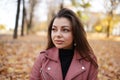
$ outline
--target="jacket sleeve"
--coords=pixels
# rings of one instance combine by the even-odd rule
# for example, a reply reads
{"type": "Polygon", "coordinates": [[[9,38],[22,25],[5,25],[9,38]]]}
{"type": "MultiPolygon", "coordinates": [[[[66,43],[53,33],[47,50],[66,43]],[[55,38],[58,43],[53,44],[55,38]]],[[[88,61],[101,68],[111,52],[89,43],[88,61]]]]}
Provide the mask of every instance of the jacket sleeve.
{"type": "MultiPolygon", "coordinates": [[[[98,67],[96,67],[92,64],[91,63],[89,73],[88,80],[98,80],[98,67]]],[[[96,61],[97,64],[97,60],[95,56],[94,57],[93,59],[96,61]]]]}
{"type": "Polygon", "coordinates": [[[32,68],[32,70],[30,76],[30,80],[42,80],[41,77],[40,70],[41,68],[44,55],[43,54],[45,53],[40,53],[36,59],[32,68]]]}
{"type": "Polygon", "coordinates": [[[98,80],[98,76],[97,78],[98,74],[98,68],[94,67],[94,65],[91,65],[91,66],[89,74],[88,80],[98,80]]]}

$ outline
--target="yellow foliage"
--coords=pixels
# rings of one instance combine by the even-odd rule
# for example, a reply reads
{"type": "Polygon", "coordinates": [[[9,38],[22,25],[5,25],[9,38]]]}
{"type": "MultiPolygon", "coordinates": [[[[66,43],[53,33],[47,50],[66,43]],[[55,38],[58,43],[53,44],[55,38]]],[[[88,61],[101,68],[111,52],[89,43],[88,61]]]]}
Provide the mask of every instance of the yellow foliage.
{"type": "Polygon", "coordinates": [[[0,24],[0,30],[5,30],[6,29],[4,25],[0,24]]]}
{"type": "Polygon", "coordinates": [[[102,26],[101,25],[97,25],[96,27],[95,25],[95,29],[97,32],[101,32],[102,30],[102,26]]]}
{"type": "Polygon", "coordinates": [[[107,26],[108,25],[108,21],[109,20],[105,19],[101,21],[101,25],[103,26],[107,26]]]}

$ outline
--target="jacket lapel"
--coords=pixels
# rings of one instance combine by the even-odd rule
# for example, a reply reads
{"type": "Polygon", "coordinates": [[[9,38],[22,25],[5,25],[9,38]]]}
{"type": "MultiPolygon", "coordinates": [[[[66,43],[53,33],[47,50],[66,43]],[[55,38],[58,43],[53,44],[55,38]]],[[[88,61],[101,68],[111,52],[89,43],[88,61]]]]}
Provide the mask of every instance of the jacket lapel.
{"type": "Polygon", "coordinates": [[[81,58],[79,54],[78,55],[77,51],[75,51],[74,54],[72,61],[67,73],[65,80],[71,80],[78,75],[79,75],[86,70],[84,66],[80,63],[81,58]]]}
{"type": "Polygon", "coordinates": [[[46,74],[47,72],[49,76],[50,76],[55,80],[62,80],[62,73],[61,66],[59,58],[59,53],[57,48],[53,48],[51,49],[46,52],[47,53],[46,57],[50,60],[48,60],[49,64],[46,65],[46,74]]]}

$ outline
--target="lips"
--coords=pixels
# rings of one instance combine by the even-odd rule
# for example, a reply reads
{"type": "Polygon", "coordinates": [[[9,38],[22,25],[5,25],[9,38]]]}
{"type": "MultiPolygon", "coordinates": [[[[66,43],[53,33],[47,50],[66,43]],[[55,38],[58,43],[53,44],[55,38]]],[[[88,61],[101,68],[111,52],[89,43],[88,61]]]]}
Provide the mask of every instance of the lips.
{"type": "Polygon", "coordinates": [[[61,44],[65,41],[59,40],[55,40],[55,43],[57,44],[61,44]]]}

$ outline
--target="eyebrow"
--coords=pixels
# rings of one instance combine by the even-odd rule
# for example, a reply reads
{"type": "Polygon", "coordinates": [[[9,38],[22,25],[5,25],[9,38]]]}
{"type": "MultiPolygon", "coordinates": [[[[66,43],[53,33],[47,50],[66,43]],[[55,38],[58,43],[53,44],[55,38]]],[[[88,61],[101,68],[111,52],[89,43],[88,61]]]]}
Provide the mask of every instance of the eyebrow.
{"type": "MultiPolygon", "coordinates": [[[[71,26],[62,25],[64,26],[60,26],[63,28],[68,27],[69,28],[71,26]]],[[[58,27],[55,25],[53,25],[53,27],[58,27]]]]}

